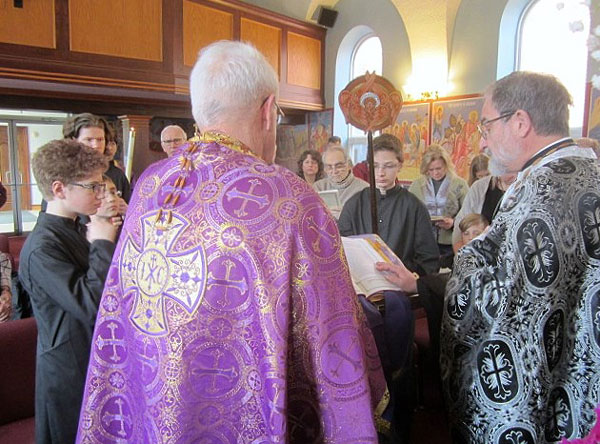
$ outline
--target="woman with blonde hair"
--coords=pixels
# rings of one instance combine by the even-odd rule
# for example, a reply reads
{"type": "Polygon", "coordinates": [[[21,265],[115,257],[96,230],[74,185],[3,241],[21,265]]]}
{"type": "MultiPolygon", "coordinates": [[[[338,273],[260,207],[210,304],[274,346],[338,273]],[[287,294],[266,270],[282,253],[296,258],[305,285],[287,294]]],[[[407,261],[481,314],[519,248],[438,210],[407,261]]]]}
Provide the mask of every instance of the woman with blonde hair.
{"type": "Polygon", "coordinates": [[[448,154],[440,145],[431,144],[425,152],[420,167],[421,176],[412,183],[409,190],[425,204],[432,219],[432,227],[440,250],[442,267],[451,267],[453,255],[452,244],[452,229],[454,225],[454,216],[459,212],[468,189],[466,181],[455,174],[453,165],[448,154]]]}

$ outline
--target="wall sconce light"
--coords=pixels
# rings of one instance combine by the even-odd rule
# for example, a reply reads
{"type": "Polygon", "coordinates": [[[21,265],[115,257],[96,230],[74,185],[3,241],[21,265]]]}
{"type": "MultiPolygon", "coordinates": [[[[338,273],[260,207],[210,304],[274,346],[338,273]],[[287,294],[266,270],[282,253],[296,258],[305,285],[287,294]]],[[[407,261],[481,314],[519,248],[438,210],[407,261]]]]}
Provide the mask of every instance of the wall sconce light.
{"type": "Polygon", "coordinates": [[[412,74],[408,77],[405,85],[403,85],[403,91],[408,101],[419,100],[435,100],[440,97],[445,97],[450,89],[448,78],[447,62],[444,55],[433,55],[427,54],[413,60],[413,67],[412,74]]]}
{"type": "Polygon", "coordinates": [[[425,101],[428,100],[436,100],[440,97],[439,96],[437,89],[436,91],[425,91],[421,92],[421,100],[425,101]]]}

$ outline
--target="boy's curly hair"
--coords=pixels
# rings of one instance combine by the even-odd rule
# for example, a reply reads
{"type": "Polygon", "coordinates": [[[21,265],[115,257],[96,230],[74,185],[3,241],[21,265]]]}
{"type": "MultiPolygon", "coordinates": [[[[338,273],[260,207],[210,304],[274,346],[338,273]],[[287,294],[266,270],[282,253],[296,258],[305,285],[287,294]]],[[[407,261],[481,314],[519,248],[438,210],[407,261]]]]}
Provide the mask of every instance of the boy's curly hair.
{"type": "Polygon", "coordinates": [[[49,142],[37,150],[32,159],[32,169],[39,188],[45,199],[50,201],[53,197],[52,186],[53,181],[59,181],[66,185],[83,179],[99,171],[103,173],[108,169],[108,161],[106,157],[92,148],[74,140],[62,139],[49,142]]]}

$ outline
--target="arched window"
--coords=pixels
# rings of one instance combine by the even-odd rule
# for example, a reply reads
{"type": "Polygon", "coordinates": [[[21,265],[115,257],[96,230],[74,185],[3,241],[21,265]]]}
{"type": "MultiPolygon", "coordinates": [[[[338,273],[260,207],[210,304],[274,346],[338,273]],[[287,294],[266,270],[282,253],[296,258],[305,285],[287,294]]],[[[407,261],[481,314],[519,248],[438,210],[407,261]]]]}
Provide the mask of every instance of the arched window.
{"type": "MultiPolygon", "coordinates": [[[[357,43],[354,49],[351,60],[350,78],[349,81],[357,77],[364,75],[366,71],[373,72],[382,76],[382,71],[383,57],[381,41],[378,37],[371,34],[364,37],[357,43]]],[[[350,158],[355,162],[366,158],[367,141],[366,134],[362,131],[348,124],[348,149],[350,158]]]]}
{"type": "Polygon", "coordinates": [[[590,13],[589,8],[584,2],[548,0],[533,0],[524,11],[519,28],[519,36],[516,65],[517,69],[547,73],[555,75],[565,86],[573,98],[573,106],[570,110],[570,120],[569,125],[574,138],[580,136],[584,116],[585,90],[588,56],[587,42],[590,30],[590,13]]]}

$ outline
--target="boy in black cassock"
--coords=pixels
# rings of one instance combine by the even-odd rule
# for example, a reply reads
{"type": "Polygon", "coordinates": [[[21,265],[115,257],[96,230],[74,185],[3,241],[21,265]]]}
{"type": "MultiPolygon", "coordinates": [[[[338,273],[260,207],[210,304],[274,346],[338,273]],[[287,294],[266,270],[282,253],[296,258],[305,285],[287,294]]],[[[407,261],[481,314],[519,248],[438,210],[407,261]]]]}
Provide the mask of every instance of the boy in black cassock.
{"type": "Polygon", "coordinates": [[[34,175],[41,191],[48,203],[46,212],[40,214],[36,225],[24,244],[21,254],[19,277],[24,289],[29,293],[38,329],[36,368],[36,397],[35,404],[36,444],[51,443],[70,444],[75,440],[92,335],[99,303],[112,257],[117,228],[109,220],[92,216],[86,234],[81,233],[82,226],[77,220],[78,214],[93,215],[100,207],[105,188],[102,173],[107,169],[107,159],[99,152],[74,140],[55,140],[41,147],[33,157],[32,163],[34,175]]]}

